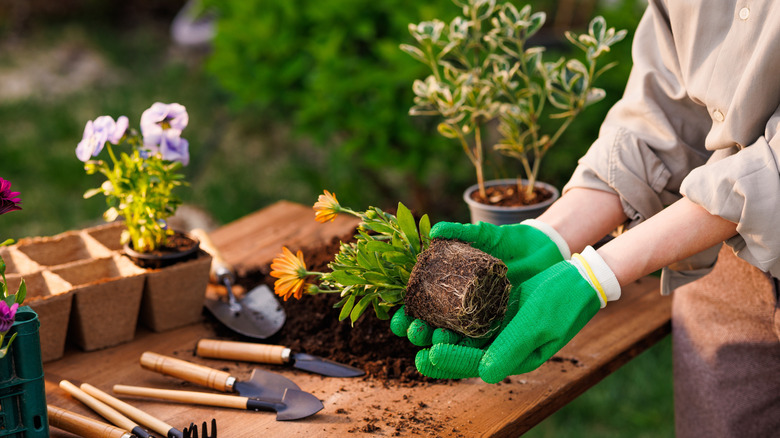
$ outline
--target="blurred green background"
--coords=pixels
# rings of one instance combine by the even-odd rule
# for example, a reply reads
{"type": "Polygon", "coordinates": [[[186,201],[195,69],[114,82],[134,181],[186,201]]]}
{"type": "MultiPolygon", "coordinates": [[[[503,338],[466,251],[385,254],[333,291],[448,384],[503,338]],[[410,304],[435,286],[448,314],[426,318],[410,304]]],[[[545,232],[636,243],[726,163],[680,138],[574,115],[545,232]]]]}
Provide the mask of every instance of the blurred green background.
{"type": "MultiPolygon", "coordinates": [[[[141,113],[154,102],[179,102],[188,108],[191,122],[182,135],[190,141],[191,163],[185,170],[190,186],[179,192],[185,203],[208,213],[221,225],[282,199],[311,205],[324,188],[336,192],[343,204],[359,208],[371,205],[392,209],[399,200],[417,212],[429,214],[433,220],[469,220],[460,194],[474,179],[473,170],[459,147],[435,133],[436,119],[409,116],[412,80],[425,76],[425,68],[397,48],[410,40],[407,24],[435,18],[449,20],[457,11],[451,1],[281,0],[205,0],[203,6],[217,11],[216,36],[208,45],[192,47],[174,43],[170,26],[186,0],[107,2],[96,0],[11,0],[0,3],[0,176],[11,181],[13,190],[21,192],[23,210],[2,216],[2,239],[46,235],[100,223],[106,202],[100,197],[83,200],[83,192],[103,182],[96,176],[87,176],[74,152],[87,121],[101,115],[128,115],[132,127],[138,127],[141,113]]],[[[526,434],[533,437],[598,436],[673,436],[670,341],[664,340],[526,434]]],[[[592,140],[611,103],[620,98],[630,67],[630,40],[645,3],[640,0],[547,0],[530,2],[536,10],[548,11],[548,24],[538,39],[553,53],[565,50],[561,37],[564,28],[581,31],[594,14],[605,15],[608,25],[629,30],[629,38],[615,47],[611,56],[620,64],[601,79],[599,86],[607,90],[607,100],[586,110],[546,159],[540,177],[560,188],[592,140]]],[[[490,178],[517,171],[504,168],[490,178]]]]}

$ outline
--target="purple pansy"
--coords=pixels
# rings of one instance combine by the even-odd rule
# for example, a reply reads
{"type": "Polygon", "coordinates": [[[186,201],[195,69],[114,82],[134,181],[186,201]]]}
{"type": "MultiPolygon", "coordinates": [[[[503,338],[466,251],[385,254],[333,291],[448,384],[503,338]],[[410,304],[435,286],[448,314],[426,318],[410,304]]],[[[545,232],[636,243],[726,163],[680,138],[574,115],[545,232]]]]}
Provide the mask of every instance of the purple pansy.
{"type": "Polygon", "coordinates": [[[0,300],[0,333],[4,333],[8,331],[14,323],[16,311],[20,304],[16,303],[9,307],[6,302],[0,300]]]}
{"type": "Polygon", "coordinates": [[[11,182],[0,177],[0,215],[11,211],[20,210],[22,208],[18,205],[22,202],[19,197],[20,193],[11,191],[11,182]]]}
{"type": "Polygon", "coordinates": [[[100,153],[104,146],[106,141],[116,144],[121,140],[129,124],[129,119],[125,116],[121,116],[115,121],[109,116],[101,116],[93,121],[88,121],[85,127],[82,140],[77,146],[76,150],[76,154],[79,160],[86,162],[92,157],[96,156],[100,153]]]}
{"type": "Polygon", "coordinates": [[[159,147],[164,159],[171,161],[180,161],[185,165],[189,163],[188,142],[181,138],[181,133],[188,123],[188,114],[185,107],[177,103],[167,104],[157,102],[142,114],[140,123],[144,145],[149,148],[159,147]]]}
{"type": "Polygon", "coordinates": [[[165,135],[161,136],[160,151],[164,160],[173,161],[178,161],[182,163],[182,165],[187,166],[189,162],[188,140],[187,140],[177,136],[176,137],[169,135],[165,135]]]}

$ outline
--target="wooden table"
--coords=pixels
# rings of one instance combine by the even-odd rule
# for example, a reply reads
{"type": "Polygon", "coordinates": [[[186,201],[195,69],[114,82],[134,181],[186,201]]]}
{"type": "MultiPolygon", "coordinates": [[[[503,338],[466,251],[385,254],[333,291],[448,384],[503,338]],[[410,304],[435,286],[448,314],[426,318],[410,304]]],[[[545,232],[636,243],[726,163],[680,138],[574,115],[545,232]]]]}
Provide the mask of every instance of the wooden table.
{"type": "MultiPolygon", "coordinates": [[[[558,360],[548,362],[534,372],[513,377],[492,386],[478,379],[409,385],[385,385],[372,378],[327,378],[299,371],[261,365],[256,366],[283,374],[323,401],[324,410],[306,419],[292,422],[276,422],[273,412],[253,412],[126,398],[136,406],[181,429],[191,423],[217,418],[219,437],[304,436],[344,436],[348,433],[384,436],[517,436],[531,428],[665,336],[670,332],[670,300],[658,293],[659,284],[656,278],[646,278],[625,288],[621,299],[604,309],[556,356],[558,360]]],[[[154,333],[139,329],[135,341],[105,350],[87,353],[70,349],[62,359],[45,364],[48,403],[93,417],[97,416],[56,386],[60,379],[89,383],[109,393],[115,383],[170,388],[182,387],[182,381],[141,369],[137,361],[143,351],[151,351],[180,358],[230,372],[240,379],[248,378],[245,365],[196,357],[192,354],[196,340],[215,335],[207,324],[197,324],[162,333],[154,333]]],[[[309,207],[282,201],[215,230],[210,234],[228,262],[245,269],[267,265],[283,245],[299,247],[347,233],[355,225],[354,218],[341,218],[328,225],[317,224],[309,207]]],[[[74,436],[57,429],[52,429],[52,437],[74,436]]],[[[202,389],[190,386],[184,389],[202,389]]]]}

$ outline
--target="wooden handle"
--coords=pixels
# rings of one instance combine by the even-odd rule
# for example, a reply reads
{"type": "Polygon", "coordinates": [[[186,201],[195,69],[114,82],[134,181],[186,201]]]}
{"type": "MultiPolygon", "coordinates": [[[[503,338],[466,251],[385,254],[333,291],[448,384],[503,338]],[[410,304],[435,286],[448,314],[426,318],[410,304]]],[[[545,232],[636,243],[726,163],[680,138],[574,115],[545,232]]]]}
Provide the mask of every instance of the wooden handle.
{"type": "Polygon", "coordinates": [[[147,413],[124,402],[106,393],[91,385],[85,383],[79,386],[85,392],[124,414],[139,423],[149,428],[162,435],[166,436],[174,427],[154,417],[147,413]]]}
{"type": "Polygon", "coordinates": [[[219,283],[220,277],[228,274],[233,275],[233,268],[230,264],[226,262],[224,258],[205,230],[196,228],[189,232],[200,241],[201,248],[212,256],[212,261],[210,270],[211,280],[216,283],[219,283]]]}
{"type": "Polygon", "coordinates": [[[52,426],[77,435],[86,437],[103,438],[129,438],[133,436],[130,432],[100,421],[51,405],[47,405],[48,422],[52,426]]]}
{"type": "Polygon", "coordinates": [[[283,346],[243,342],[225,341],[207,339],[203,339],[198,342],[196,349],[196,354],[203,357],[255,362],[271,364],[285,364],[289,356],[289,349],[283,346]]]}
{"type": "Polygon", "coordinates": [[[247,397],[182,390],[171,390],[123,385],[114,385],[113,391],[118,394],[148,397],[181,402],[203,405],[242,409],[247,409],[247,397]]]}
{"type": "Polygon", "coordinates": [[[229,373],[170,357],[161,355],[151,352],[144,352],[140,359],[141,366],[146,369],[175,377],[197,384],[221,391],[226,392],[232,392],[232,378],[229,373]]]}
{"type": "Polygon", "coordinates": [[[126,430],[133,430],[136,426],[136,424],[116,410],[88,394],[66,380],[62,380],[59,385],[63,389],[69,393],[75,398],[83,403],[115,425],[126,430]]]}

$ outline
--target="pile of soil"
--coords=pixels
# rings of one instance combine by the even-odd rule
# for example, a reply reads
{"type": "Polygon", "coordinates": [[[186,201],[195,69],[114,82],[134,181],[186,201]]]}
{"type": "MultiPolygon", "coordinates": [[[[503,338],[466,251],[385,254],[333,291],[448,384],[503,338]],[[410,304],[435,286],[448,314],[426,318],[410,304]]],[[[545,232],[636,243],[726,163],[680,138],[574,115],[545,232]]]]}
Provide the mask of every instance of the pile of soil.
{"type": "MultiPolygon", "coordinates": [[[[391,332],[389,320],[379,320],[372,311],[368,311],[351,326],[348,320],[338,321],[339,310],[333,307],[340,298],[336,293],[335,294],[305,295],[299,300],[292,298],[286,301],[281,301],[287,316],[284,329],[269,339],[267,343],[276,343],[287,346],[293,350],[323,357],[363,369],[372,377],[397,384],[413,386],[422,382],[443,382],[442,380],[430,379],[418,373],[414,364],[414,358],[419,348],[411,344],[408,339],[396,336],[391,332]]],[[[340,240],[335,238],[329,244],[313,248],[302,248],[308,269],[312,271],[328,271],[327,264],[331,262],[339,249],[340,240]]],[[[238,273],[237,284],[249,290],[259,284],[266,284],[273,289],[274,278],[269,275],[269,266],[259,269],[238,273]]]]}

